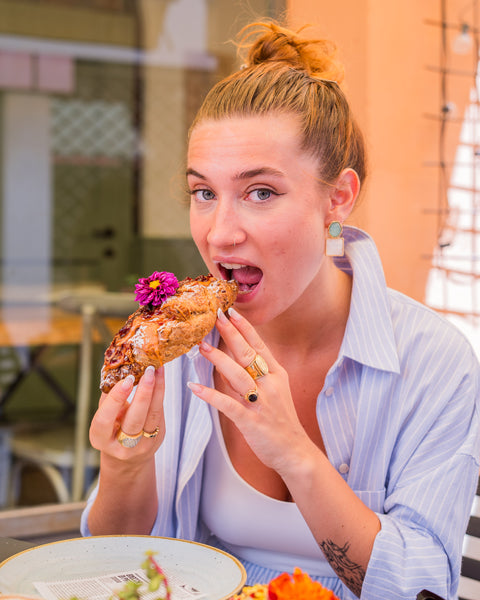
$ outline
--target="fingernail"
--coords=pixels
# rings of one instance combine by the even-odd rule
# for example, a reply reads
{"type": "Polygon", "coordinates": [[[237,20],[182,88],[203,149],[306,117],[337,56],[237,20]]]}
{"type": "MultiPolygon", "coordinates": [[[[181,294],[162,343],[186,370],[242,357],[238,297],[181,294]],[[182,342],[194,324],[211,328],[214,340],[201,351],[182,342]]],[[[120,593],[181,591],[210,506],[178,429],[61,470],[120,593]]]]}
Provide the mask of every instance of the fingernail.
{"type": "Polygon", "coordinates": [[[145,370],[143,377],[143,378],[146,383],[150,383],[154,381],[155,375],[155,369],[153,365],[149,365],[145,370]]]}
{"type": "Polygon", "coordinates": [[[204,340],[203,339],[199,345],[201,350],[205,351],[206,352],[210,352],[213,348],[209,343],[204,340]]]}
{"type": "Polygon", "coordinates": [[[217,317],[219,321],[223,322],[227,322],[228,320],[221,308],[220,307],[217,311],[217,317]]]}
{"type": "Polygon", "coordinates": [[[197,383],[193,382],[187,382],[187,387],[195,394],[200,394],[203,388],[203,386],[197,383]]]}
{"type": "Polygon", "coordinates": [[[135,379],[135,377],[134,376],[130,374],[123,380],[122,384],[122,388],[126,390],[131,389],[133,386],[135,379]]]}
{"type": "Polygon", "coordinates": [[[232,307],[231,306],[228,310],[228,315],[234,319],[240,319],[241,317],[240,313],[234,308],[232,307]]]}

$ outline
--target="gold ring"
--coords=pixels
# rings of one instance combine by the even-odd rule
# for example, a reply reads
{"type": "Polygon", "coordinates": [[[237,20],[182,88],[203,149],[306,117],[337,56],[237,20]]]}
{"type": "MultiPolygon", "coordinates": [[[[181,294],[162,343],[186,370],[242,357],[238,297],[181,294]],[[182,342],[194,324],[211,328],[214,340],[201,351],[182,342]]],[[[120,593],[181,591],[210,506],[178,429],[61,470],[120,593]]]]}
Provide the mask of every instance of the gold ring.
{"type": "Polygon", "coordinates": [[[154,438],[158,435],[159,431],[159,427],[157,426],[153,432],[151,432],[143,431],[143,436],[147,438],[154,438]]]}
{"type": "Polygon", "coordinates": [[[139,442],[141,438],[144,434],[143,430],[137,434],[133,435],[129,435],[125,433],[121,428],[117,435],[117,440],[120,444],[126,448],[132,448],[136,446],[139,442]]]}
{"type": "Polygon", "coordinates": [[[244,395],[244,399],[247,401],[252,403],[257,401],[258,399],[258,391],[255,387],[255,389],[250,390],[244,395]]]}
{"type": "Polygon", "coordinates": [[[254,359],[245,369],[254,380],[266,375],[269,371],[268,366],[264,358],[257,354],[254,359]]]}

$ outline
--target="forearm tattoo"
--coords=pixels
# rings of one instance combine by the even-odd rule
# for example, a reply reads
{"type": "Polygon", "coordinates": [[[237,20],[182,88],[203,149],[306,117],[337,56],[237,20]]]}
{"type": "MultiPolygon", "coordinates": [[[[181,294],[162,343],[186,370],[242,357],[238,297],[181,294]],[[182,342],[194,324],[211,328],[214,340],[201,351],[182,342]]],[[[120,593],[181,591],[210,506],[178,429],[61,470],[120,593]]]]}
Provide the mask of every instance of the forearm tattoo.
{"type": "Polygon", "coordinates": [[[360,597],[363,582],[365,575],[364,569],[359,565],[350,560],[347,554],[350,547],[350,545],[347,541],[344,546],[340,547],[331,540],[328,539],[320,543],[320,547],[329,563],[335,572],[340,578],[356,596],[360,597]]]}

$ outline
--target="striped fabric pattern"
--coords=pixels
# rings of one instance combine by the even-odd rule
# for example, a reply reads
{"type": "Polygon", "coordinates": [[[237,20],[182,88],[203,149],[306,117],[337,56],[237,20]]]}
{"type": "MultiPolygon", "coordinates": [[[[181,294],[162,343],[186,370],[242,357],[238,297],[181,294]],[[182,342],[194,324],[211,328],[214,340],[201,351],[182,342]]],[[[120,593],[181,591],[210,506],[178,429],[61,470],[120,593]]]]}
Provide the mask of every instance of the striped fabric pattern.
{"type": "MultiPolygon", "coordinates": [[[[386,287],[380,260],[373,241],[365,232],[351,227],[344,227],[346,257],[336,260],[339,267],[353,274],[351,311],[339,357],[329,371],[317,401],[317,416],[329,459],[360,499],[378,513],[382,527],[376,539],[363,587],[362,599],[412,600],[424,588],[448,600],[456,598],[460,569],[463,537],[467,524],[479,470],[480,424],[479,365],[472,348],[463,335],[442,317],[411,299],[386,287]]],[[[203,457],[212,429],[208,407],[190,393],[186,385],[189,380],[212,384],[211,366],[194,348],[190,353],[166,365],[167,388],[166,403],[167,437],[156,457],[159,510],[152,534],[207,541],[209,535],[198,518],[201,493],[203,457]]],[[[251,583],[260,583],[276,574],[257,565],[248,565],[251,583]]],[[[318,580],[328,587],[333,587],[339,598],[352,600],[356,597],[339,582],[318,580]]],[[[93,495],[83,516],[82,533],[88,536],[87,515],[93,495]]],[[[210,343],[218,344],[218,334],[215,330],[210,337],[210,343]]],[[[320,498],[314,500],[322,510],[320,498]]]]}

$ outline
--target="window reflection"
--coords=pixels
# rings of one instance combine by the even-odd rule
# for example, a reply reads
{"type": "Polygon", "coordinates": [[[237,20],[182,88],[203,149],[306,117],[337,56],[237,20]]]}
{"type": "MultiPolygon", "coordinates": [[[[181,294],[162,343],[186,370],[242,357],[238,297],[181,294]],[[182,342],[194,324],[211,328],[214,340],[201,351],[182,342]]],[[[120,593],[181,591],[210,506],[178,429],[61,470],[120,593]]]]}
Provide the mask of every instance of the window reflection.
{"type": "MultiPolygon", "coordinates": [[[[197,108],[212,83],[235,67],[235,46],[224,43],[255,15],[277,17],[286,7],[282,0],[233,1],[201,0],[1,0],[0,11],[0,377],[0,507],[8,505],[9,468],[12,439],[25,431],[33,438],[36,433],[70,427],[73,441],[78,423],[79,361],[86,305],[93,306],[90,407],[92,411],[98,397],[98,374],[108,336],[113,334],[131,310],[131,291],[137,278],[156,269],[174,271],[178,277],[200,274],[204,267],[190,239],[184,197],[183,171],[186,133],[197,108]],[[66,308],[65,296],[77,299],[66,308]]],[[[36,499],[28,482],[39,474],[23,474],[21,484],[29,491],[20,493],[16,501],[25,504],[59,500],[44,481],[36,499]]]]}

